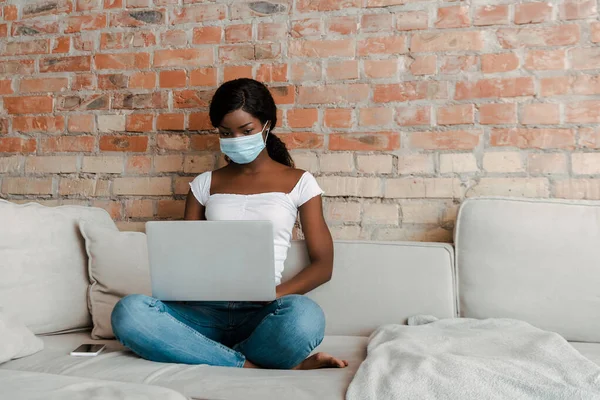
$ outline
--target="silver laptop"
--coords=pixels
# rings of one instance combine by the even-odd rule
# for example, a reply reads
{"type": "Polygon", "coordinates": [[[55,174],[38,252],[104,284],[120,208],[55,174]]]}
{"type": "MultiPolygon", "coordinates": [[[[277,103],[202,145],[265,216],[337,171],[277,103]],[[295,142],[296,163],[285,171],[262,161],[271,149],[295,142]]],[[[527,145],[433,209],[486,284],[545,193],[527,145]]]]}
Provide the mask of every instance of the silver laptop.
{"type": "Polygon", "coordinates": [[[274,247],[272,223],[267,221],[175,221],[161,222],[155,221],[146,223],[152,293],[153,297],[167,301],[273,301],[275,296],[274,247]]]}

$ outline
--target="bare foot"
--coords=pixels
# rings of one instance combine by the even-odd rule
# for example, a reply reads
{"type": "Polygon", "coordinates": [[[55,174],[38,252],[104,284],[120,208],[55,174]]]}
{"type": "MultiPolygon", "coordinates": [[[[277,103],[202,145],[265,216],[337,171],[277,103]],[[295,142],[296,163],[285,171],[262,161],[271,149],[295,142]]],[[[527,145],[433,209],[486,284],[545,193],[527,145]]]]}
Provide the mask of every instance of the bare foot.
{"type": "Polygon", "coordinates": [[[323,368],[344,368],[348,366],[348,361],[339,359],[327,353],[320,352],[308,357],[302,362],[297,366],[292,369],[297,370],[309,370],[323,368]]]}

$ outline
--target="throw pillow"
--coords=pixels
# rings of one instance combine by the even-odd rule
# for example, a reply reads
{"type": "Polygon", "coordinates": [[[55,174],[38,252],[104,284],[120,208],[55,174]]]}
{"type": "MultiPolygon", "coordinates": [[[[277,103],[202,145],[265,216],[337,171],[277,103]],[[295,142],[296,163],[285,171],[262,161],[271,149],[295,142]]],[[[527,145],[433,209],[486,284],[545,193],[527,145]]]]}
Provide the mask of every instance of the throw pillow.
{"type": "Polygon", "coordinates": [[[111,324],[111,314],[114,307],[121,298],[130,294],[145,294],[150,295],[151,291],[146,238],[145,233],[133,232],[121,232],[88,223],[80,223],[80,229],[85,241],[85,245],[88,256],[88,270],[90,282],[88,297],[88,304],[93,324],[91,335],[93,339],[109,339],[114,337],[111,324]]]}
{"type": "Polygon", "coordinates": [[[25,357],[33,354],[43,349],[43,342],[38,338],[19,320],[5,312],[0,306],[0,364],[15,359],[25,357]]]}

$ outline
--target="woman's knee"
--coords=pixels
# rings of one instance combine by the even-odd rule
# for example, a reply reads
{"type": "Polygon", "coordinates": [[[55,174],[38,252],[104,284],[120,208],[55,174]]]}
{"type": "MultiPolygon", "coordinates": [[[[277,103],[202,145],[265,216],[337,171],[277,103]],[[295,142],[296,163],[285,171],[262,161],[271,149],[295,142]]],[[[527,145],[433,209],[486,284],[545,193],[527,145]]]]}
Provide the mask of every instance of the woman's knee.
{"type": "Polygon", "coordinates": [[[290,295],[280,299],[282,302],[282,307],[290,317],[290,321],[296,334],[302,337],[310,343],[312,347],[316,347],[323,340],[326,322],[324,312],[318,304],[306,296],[298,295],[290,295]]]}
{"type": "Polygon", "coordinates": [[[116,337],[121,339],[131,333],[131,331],[138,328],[141,320],[143,320],[149,309],[156,303],[156,299],[145,295],[137,294],[133,294],[125,297],[118,301],[111,314],[111,323],[113,331],[116,337]]]}

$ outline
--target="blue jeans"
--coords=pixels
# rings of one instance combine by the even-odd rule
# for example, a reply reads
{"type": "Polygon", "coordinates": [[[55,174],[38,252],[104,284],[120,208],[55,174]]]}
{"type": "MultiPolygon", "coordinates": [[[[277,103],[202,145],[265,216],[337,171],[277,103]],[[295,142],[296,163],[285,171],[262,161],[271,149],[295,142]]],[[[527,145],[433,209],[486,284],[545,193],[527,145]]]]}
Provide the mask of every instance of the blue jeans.
{"type": "Polygon", "coordinates": [[[244,302],[164,302],[151,297],[136,294],[127,296],[119,301],[112,312],[111,321],[116,338],[124,345],[143,358],[159,362],[194,364],[206,364],[216,366],[242,367],[247,360],[263,368],[276,369],[290,369],[302,362],[321,342],[324,336],[325,318],[321,309],[315,302],[304,296],[296,295],[285,296],[267,304],[244,302]]]}

